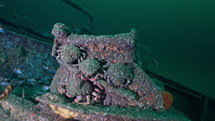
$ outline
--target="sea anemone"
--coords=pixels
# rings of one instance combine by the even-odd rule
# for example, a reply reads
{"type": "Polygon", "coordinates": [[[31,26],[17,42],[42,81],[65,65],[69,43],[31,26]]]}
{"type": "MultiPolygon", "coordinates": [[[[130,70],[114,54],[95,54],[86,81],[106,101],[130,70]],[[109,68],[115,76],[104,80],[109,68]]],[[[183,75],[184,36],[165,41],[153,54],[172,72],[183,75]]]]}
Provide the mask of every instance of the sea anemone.
{"type": "Polygon", "coordinates": [[[170,107],[171,109],[171,107],[173,103],[173,96],[170,92],[166,91],[163,91],[162,94],[164,102],[164,104],[163,105],[166,110],[168,110],[170,107]]]}

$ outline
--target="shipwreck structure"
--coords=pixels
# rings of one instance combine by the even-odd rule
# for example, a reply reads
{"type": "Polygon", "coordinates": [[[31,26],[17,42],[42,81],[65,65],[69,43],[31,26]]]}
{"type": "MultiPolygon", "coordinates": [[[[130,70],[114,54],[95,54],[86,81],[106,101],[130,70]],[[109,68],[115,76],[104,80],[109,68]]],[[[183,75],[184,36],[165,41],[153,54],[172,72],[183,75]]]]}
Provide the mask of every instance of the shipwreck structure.
{"type": "MultiPolygon", "coordinates": [[[[156,85],[153,81],[135,62],[135,37],[136,31],[133,29],[128,33],[113,35],[106,35],[100,36],[73,34],[68,27],[61,23],[56,23],[51,33],[55,36],[53,47],[46,45],[40,43],[36,40],[7,31],[0,36],[2,48],[1,51],[2,67],[1,76],[13,74],[17,79],[16,84],[23,82],[21,86],[9,83],[8,79],[0,78],[0,82],[8,82],[6,86],[13,86],[13,94],[8,95],[0,100],[1,120],[11,119],[12,120],[29,120],[33,121],[40,120],[48,121],[53,120],[63,120],[61,121],[76,120],[85,121],[93,120],[128,121],[134,121],[163,120],[161,121],[172,120],[185,121],[189,120],[178,111],[171,108],[172,100],[171,94],[164,91],[156,85]],[[44,88],[44,84],[48,84],[52,80],[50,91],[44,88]],[[51,51],[56,60],[49,55],[51,51]],[[8,73],[8,69],[15,73],[8,73]],[[56,64],[60,62],[60,67],[56,64]],[[34,100],[34,96],[39,103],[34,100]],[[19,51],[12,51],[14,50],[21,50],[19,51]],[[54,79],[52,78],[55,73],[54,79]],[[11,53],[11,51],[16,53],[11,53]]],[[[7,88],[1,94],[2,97],[7,93],[7,88]]]]}
{"type": "Polygon", "coordinates": [[[56,23],[51,33],[55,36],[54,43],[52,50],[52,55],[55,56],[60,65],[60,66],[55,75],[50,86],[50,93],[45,94],[36,98],[36,100],[40,102],[40,104],[45,105],[52,109],[55,113],[60,115],[65,118],[79,120],[110,120],[114,121],[129,120],[172,120],[170,119],[179,120],[189,120],[182,116],[168,113],[169,112],[162,112],[171,107],[172,101],[172,97],[159,88],[153,81],[135,62],[135,36],[136,32],[134,28],[128,33],[112,35],[92,36],[94,35],[80,35],[71,33],[68,27],[61,23],[56,23]]]}
{"type": "Polygon", "coordinates": [[[56,23],[51,33],[55,36],[54,45],[52,51],[52,55],[56,57],[56,58],[60,64],[60,67],[55,75],[50,88],[51,93],[55,93],[62,94],[66,96],[71,99],[71,102],[86,104],[95,103],[100,103],[103,105],[114,105],[127,107],[128,106],[140,107],[141,108],[164,109],[163,105],[164,103],[161,91],[153,82],[146,73],[139,68],[134,62],[135,42],[135,30],[133,29],[128,33],[123,34],[111,35],[96,36],[90,35],[77,35],[70,33],[68,27],[60,23],[56,23]]]}

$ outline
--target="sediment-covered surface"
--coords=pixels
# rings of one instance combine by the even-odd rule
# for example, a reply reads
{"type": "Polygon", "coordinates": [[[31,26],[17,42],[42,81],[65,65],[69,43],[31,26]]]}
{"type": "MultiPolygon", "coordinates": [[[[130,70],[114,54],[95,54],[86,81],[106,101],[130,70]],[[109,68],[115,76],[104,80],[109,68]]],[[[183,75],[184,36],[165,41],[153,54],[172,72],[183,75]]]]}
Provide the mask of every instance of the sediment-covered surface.
{"type": "Polygon", "coordinates": [[[65,119],[54,113],[48,105],[45,109],[47,110],[41,110],[44,109],[45,105],[36,105],[30,101],[24,99],[15,95],[11,94],[6,100],[1,100],[0,103],[0,121],[68,121],[68,119],[65,119]]]}
{"type": "Polygon", "coordinates": [[[64,96],[48,93],[43,95],[36,98],[36,100],[40,101],[42,103],[56,107],[55,110],[60,110],[56,108],[59,108],[66,109],[73,113],[74,114],[72,118],[76,120],[85,121],[95,120],[100,121],[150,121],[190,121],[189,119],[185,117],[177,111],[170,110],[166,111],[159,112],[159,111],[146,110],[139,108],[131,107],[125,108],[114,106],[91,105],[83,105],[71,103],[68,103],[68,100],[63,97],[64,96]]]}

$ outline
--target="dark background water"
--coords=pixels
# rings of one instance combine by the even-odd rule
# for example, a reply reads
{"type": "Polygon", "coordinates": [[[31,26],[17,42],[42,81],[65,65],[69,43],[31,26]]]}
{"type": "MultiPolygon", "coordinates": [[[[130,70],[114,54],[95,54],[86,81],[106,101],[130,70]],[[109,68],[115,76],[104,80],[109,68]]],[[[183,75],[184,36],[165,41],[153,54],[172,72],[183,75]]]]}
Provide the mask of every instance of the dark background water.
{"type": "MultiPolygon", "coordinates": [[[[149,68],[163,76],[181,84],[187,87],[215,98],[215,70],[214,72],[215,64],[215,6],[215,0],[135,0],[74,0],[75,2],[80,4],[88,9],[93,13],[95,21],[95,28],[94,33],[95,35],[120,33],[129,32],[131,28],[136,28],[139,34],[138,40],[142,46],[139,49],[142,56],[141,60],[149,62],[149,68]],[[153,60],[158,61],[159,66],[154,65],[153,60]]],[[[13,19],[18,22],[23,23],[32,28],[38,28],[50,32],[54,23],[61,22],[71,26],[72,25],[76,25],[89,26],[89,19],[78,11],[72,8],[60,0],[0,0],[0,4],[4,5],[6,9],[12,11],[17,14],[15,15],[2,14],[1,16],[7,17],[13,19]]]]}

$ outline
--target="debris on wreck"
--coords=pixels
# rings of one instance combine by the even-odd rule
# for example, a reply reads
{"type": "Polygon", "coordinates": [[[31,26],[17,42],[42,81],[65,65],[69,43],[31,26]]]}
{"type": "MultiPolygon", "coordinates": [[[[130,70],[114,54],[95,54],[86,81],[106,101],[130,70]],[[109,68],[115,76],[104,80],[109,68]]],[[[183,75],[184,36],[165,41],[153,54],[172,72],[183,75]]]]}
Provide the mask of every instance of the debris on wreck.
{"type": "Polygon", "coordinates": [[[51,33],[55,36],[54,43],[52,50],[52,55],[55,56],[60,64],[60,66],[55,75],[50,86],[50,93],[45,94],[36,98],[37,101],[49,105],[53,111],[62,116],[78,120],[85,120],[89,119],[102,120],[109,118],[114,121],[121,120],[161,120],[182,119],[181,116],[177,117],[167,116],[161,114],[170,115],[163,112],[167,109],[162,93],[163,92],[153,81],[134,61],[135,49],[136,30],[132,29],[129,33],[118,34],[114,35],[103,35],[99,36],[89,35],[81,35],[70,33],[69,27],[61,23],[56,23],[51,33]],[[130,108],[135,112],[138,113],[136,118],[134,113],[129,114],[130,108]],[[62,113],[63,110],[72,115],[66,115],[62,113]],[[89,117],[84,119],[83,117],[89,117]]]}
{"type": "Polygon", "coordinates": [[[10,85],[8,85],[5,89],[3,93],[2,94],[1,93],[0,100],[5,99],[9,96],[12,90],[12,86],[10,85]]]}
{"type": "Polygon", "coordinates": [[[98,102],[103,105],[132,106],[146,108],[157,109],[163,109],[163,100],[162,96],[161,91],[152,81],[147,74],[142,71],[134,62],[135,40],[135,29],[132,29],[131,32],[122,34],[112,35],[95,36],[91,35],[76,35],[72,33],[69,33],[69,28],[65,25],[61,23],[56,23],[51,33],[56,37],[52,51],[52,55],[54,55],[59,62],[61,66],[58,70],[55,76],[51,85],[50,91],[53,93],[57,93],[62,94],[70,98],[74,102],[82,102],[89,101],[89,99],[94,102],[98,102]],[[86,94],[80,92],[83,92],[83,87],[89,88],[86,94]],[[131,100],[130,97],[132,97],[133,93],[137,95],[139,97],[131,100]],[[98,80],[102,80],[108,84],[100,84],[98,80]],[[85,57],[80,59],[81,54],[81,50],[83,50],[82,52],[85,57]],[[86,95],[90,95],[90,97],[86,96],[86,95]],[[132,93],[127,93],[129,92],[134,92],[132,93]]]}

